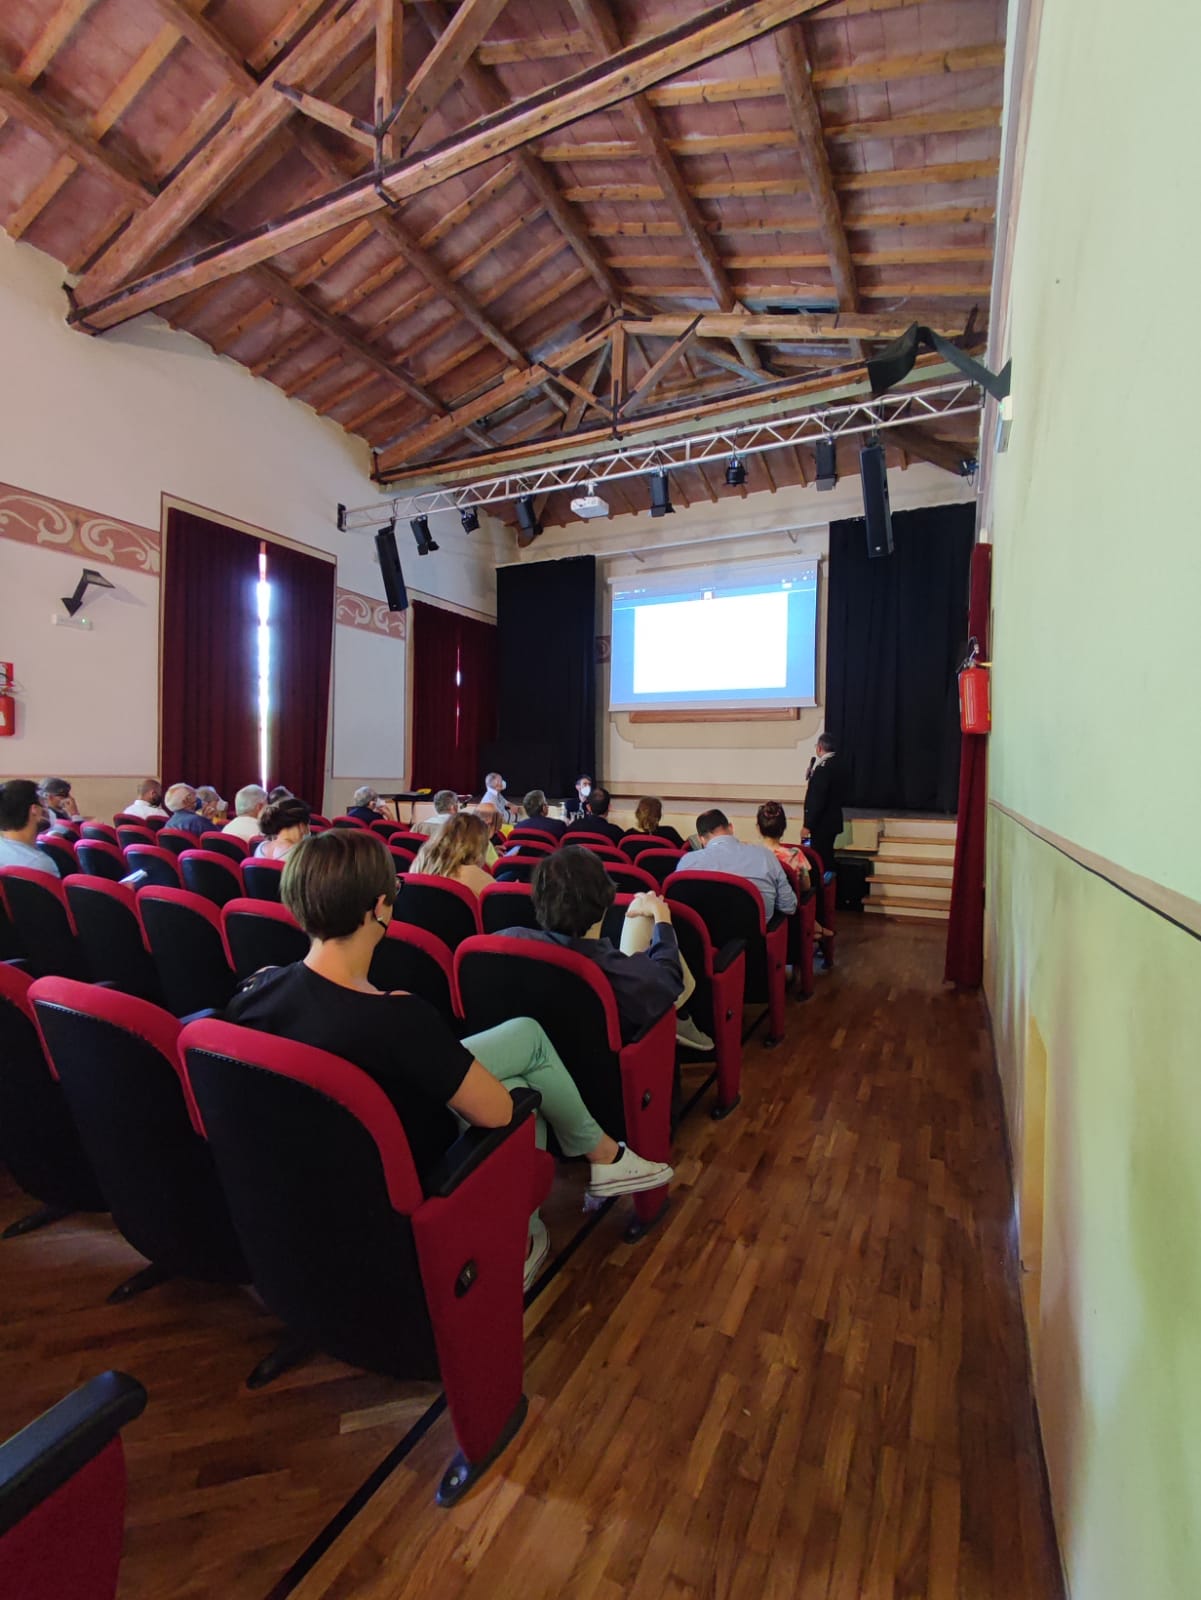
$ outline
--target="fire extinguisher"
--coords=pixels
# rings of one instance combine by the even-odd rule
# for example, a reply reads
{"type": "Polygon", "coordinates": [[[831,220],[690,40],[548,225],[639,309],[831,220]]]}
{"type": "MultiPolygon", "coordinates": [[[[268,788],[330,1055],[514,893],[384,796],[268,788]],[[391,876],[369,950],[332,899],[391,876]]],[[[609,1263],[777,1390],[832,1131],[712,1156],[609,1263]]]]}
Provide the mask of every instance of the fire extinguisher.
{"type": "Polygon", "coordinates": [[[13,684],[13,667],[11,662],[0,662],[0,737],[14,736],[16,730],[15,723],[16,702],[12,692],[13,684]]]}
{"type": "Polygon", "coordinates": [[[958,681],[961,727],[962,733],[970,735],[987,735],[991,730],[991,713],[989,671],[990,663],[979,659],[979,641],[973,636],[969,641],[969,654],[958,670],[958,681]]]}

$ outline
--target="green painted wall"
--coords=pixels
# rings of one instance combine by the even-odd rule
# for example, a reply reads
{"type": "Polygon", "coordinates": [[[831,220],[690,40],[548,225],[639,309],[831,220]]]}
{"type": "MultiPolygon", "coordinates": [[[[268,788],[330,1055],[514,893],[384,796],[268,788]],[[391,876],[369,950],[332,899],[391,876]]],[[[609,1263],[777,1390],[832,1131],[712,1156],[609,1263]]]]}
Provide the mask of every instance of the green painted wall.
{"type": "MultiPolygon", "coordinates": [[[[1201,714],[1197,709],[1201,544],[1198,480],[1196,281],[1201,249],[1201,143],[1194,110],[1201,73],[1201,7],[1191,0],[1163,0],[1132,10],[1126,0],[1044,0],[1012,275],[1013,432],[1009,451],[994,462],[994,725],[990,753],[990,795],[1039,826],[1193,899],[1201,899],[1201,714]]],[[[1036,1386],[1062,1554],[1073,1600],[1195,1600],[1201,1593],[1201,943],[992,808],[988,860],[988,990],[1014,1155],[1036,1386]]]]}

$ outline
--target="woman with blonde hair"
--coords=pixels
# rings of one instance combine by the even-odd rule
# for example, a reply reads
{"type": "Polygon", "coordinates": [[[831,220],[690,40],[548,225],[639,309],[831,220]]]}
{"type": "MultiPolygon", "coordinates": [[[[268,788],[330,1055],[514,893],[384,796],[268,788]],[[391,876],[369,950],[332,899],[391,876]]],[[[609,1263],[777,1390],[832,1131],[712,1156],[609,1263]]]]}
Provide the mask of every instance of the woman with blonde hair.
{"type": "Polygon", "coordinates": [[[478,896],[494,880],[485,868],[490,842],[489,830],[484,819],[472,813],[459,812],[446,820],[431,839],[420,849],[409,871],[415,873],[443,877],[462,884],[478,896]]]}
{"type": "Polygon", "coordinates": [[[652,836],[665,839],[677,849],[684,849],[684,839],[674,827],[662,824],[663,805],[659,798],[645,797],[639,801],[635,811],[635,826],[627,831],[623,837],[640,836],[652,836]]]}

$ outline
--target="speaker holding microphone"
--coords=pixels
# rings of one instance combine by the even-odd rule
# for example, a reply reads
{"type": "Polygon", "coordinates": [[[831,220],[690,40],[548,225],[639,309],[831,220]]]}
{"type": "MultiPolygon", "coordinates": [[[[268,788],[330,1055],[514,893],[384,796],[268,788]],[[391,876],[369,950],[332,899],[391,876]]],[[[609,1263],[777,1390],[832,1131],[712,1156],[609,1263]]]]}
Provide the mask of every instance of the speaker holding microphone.
{"type": "Polygon", "coordinates": [[[893,554],[893,539],[884,446],[876,438],[862,448],[859,459],[864,505],[868,556],[874,558],[893,554]]]}

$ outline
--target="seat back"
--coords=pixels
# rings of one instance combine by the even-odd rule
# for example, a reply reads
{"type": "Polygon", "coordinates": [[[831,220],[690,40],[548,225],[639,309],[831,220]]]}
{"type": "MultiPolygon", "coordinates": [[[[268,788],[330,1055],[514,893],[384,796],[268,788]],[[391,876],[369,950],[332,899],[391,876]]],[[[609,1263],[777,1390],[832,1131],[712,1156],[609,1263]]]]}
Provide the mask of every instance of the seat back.
{"type": "Polygon", "coordinates": [[[531,886],[525,882],[498,882],[485,888],[480,897],[481,920],[484,934],[500,933],[510,928],[519,927],[538,928],[538,922],[534,911],[531,886]]]}
{"type": "Polygon", "coordinates": [[[371,831],[383,838],[386,843],[393,833],[402,833],[406,831],[401,824],[389,819],[379,818],[368,825],[371,831]]]}
{"type": "Polygon", "coordinates": [[[658,880],[649,872],[627,862],[613,862],[606,858],[604,864],[606,873],[621,891],[627,893],[649,892],[657,893],[660,886],[658,880]]]}
{"type": "Polygon", "coordinates": [[[149,819],[127,812],[119,812],[114,815],[112,820],[115,827],[119,829],[123,826],[147,826],[149,819]]]}
{"type": "Polygon", "coordinates": [[[648,873],[655,881],[660,890],[668,877],[674,872],[684,853],[672,847],[664,849],[644,850],[637,855],[637,865],[639,870],[648,873]]]}
{"type": "Polygon", "coordinates": [[[476,895],[464,886],[448,879],[424,874],[415,874],[410,871],[400,881],[398,894],[393,910],[393,918],[419,926],[434,934],[453,950],[464,939],[481,932],[479,905],[476,895]]]}
{"type": "Polygon", "coordinates": [[[629,858],[612,841],[593,837],[568,833],[564,838],[560,847],[576,846],[588,849],[605,861],[621,865],[629,865],[629,858]]]}
{"type": "Polygon", "coordinates": [[[668,839],[652,834],[635,833],[626,835],[622,838],[620,847],[624,853],[636,862],[643,852],[651,850],[672,850],[678,855],[680,850],[668,839]]]}
{"type": "Polygon", "coordinates": [[[109,983],[122,992],[157,1004],[162,1002],[156,970],[145,939],[134,891],[124,884],[79,874],[66,883],[66,895],[89,977],[95,983],[109,983]]]}
{"type": "Polygon", "coordinates": [[[244,891],[239,867],[222,855],[203,849],[196,849],[180,853],[179,862],[184,888],[190,892],[204,897],[219,907],[234,899],[243,897],[244,891]]]}
{"type": "MultiPolygon", "coordinates": [[[[836,930],[837,881],[824,882],[824,871],[833,868],[834,862],[824,863],[818,852],[809,845],[801,845],[802,851],[810,865],[811,881],[817,893],[817,915],[823,926],[832,931],[836,930]]],[[[830,939],[822,941],[829,955],[830,939]]]]}
{"type": "Polygon", "coordinates": [[[412,851],[414,855],[421,849],[423,845],[429,842],[425,835],[402,829],[398,829],[391,834],[388,842],[391,848],[400,848],[408,851],[412,851]]]}
{"type": "Polygon", "coordinates": [[[285,863],[271,858],[249,857],[242,863],[241,870],[244,896],[251,898],[279,903],[281,899],[281,880],[285,863]]]}
{"type": "Polygon", "coordinates": [[[156,834],[156,842],[161,847],[170,850],[179,856],[183,851],[198,848],[198,836],[191,831],[164,825],[156,834]]]}
{"type": "Polygon", "coordinates": [[[33,980],[17,968],[0,963],[0,1156],[21,1188],[44,1205],[70,1210],[104,1210],[105,1202],[71,1116],[61,1085],[52,1074],[37,1028],[29,993],[33,980]]]}
{"type": "Polygon", "coordinates": [[[584,956],[554,944],[506,937],[502,934],[466,940],[455,953],[455,971],[461,1007],[469,1033],[489,1028],[513,1017],[530,1016],[541,1024],[570,1072],[591,1114],[609,1134],[619,1138],[626,1132],[620,1066],[621,1037],[614,993],[600,969],[584,956]]]}
{"type": "Polygon", "coordinates": [[[223,939],[219,911],[211,901],[183,890],[148,886],[138,891],[138,905],[167,1009],[179,1018],[207,1009],[222,1010],[231,998],[236,982],[223,939]]]}
{"type": "Polygon", "coordinates": [[[705,924],[714,947],[718,949],[735,940],[742,940],[746,948],[746,1001],[758,1002],[770,998],[770,978],[767,941],[768,933],[764,903],[759,891],[746,880],[731,875],[703,872],[674,873],[667,880],[663,890],[672,906],[682,904],[695,910],[705,924]]]}
{"type": "Polygon", "coordinates": [[[116,882],[127,875],[129,870],[120,847],[114,842],[82,838],[75,848],[75,858],[79,870],[89,876],[103,878],[116,882]]]}
{"type": "Polygon", "coordinates": [[[82,824],[80,830],[80,839],[102,841],[116,845],[119,844],[117,829],[113,825],[95,821],[89,821],[82,824]]]}
{"type": "Polygon", "coordinates": [[[239,982],[265,967],[291,965],[307,956],[310,940],[284,905],[251,898],[240,898],[227,902],[222,909],[221,919],[227,947],[239,982]]]}
{"type": "Polygon", "coordinates": [[[37,847],[57,866],[60,877],[64,879],[79,870],[74,839],[64,834],[55,833],[38,836],[37,847]]]}
{"type": "Polygon", "coordinates": [[[502,857],[495,865],[494,870],[496,881],[503,884],[529,884],[538,865],[545,857],[540,854],[528,854],[523,851],[518,854],[502,857]]]}
{"type": "Polygon", "coordinates": [[[499,859],[503,861],[511,855],[524,855],[543,856],[554,852],[558,845],[545,839],[532,837],[525,832],[510,834],[506,841],[507,849],[499,859]]]}
{"type": "Polygon", "coordinates": [[[454,1025],[456,1011],[452,952],[437,936],[421,927],[393,919],[390,923],[385,936],[376,947],[369,972],[369,981],[383,991],[404,990],[418,995],[433,1005],[446,1020],[454,1025]]]}
{"type": "Polygon", "coordinates": [[[314,813],[310,817],[310,831],[318,831],[330,828],[330,820],[322,814],[314,813]]]}
{"type": "Polygon", "coordinates": [[[207,832],[200,837],[200,848],[223,856],[236,864],[240,864],[249,853],[247,842],[235,834],[228,834],[220,830],[207,832]]]}
{"type": "Polygon", "coordinates": [[[398,876],[406,874],[410,869],[415,858],[415,852],[411,850],[389,847],[389,851],[396,869],[398,876]]]}
{"type": "Polygon", "coordinates": [[[63,881],[43,872],[17,867],[2,867],[0,871],[0,893],[33,976],[59,975],[85,977],[84,962],[66,899],[63,881]]]}
{"type": "Polygon", "coordinates": [[[256,1286],[269,1308],[299,1335],[340,1360],[397,1377],[436,1377],[438,1366],[410,1219],[422,1202],[422,1192],[400,1121],[381,1089],[369,1077],[333,1055],[266,1034],[207,1019],[187,1026],[181,1040],[186,1074],[256,1286]]]}
{"type": "Polygon", "coordinates": [[[147,1393],[132,1377],[108,1370],[70,1394],[0,1446],[0,1591],[13,1600],[59,1600],[114,1600],[123,1546],[126,1476],[119,1430],[143,1411],[147,1393]]]}
{"type": "Polygon", "coordinates": [[[592,833],[581,827],[571,826],[565,832],[559,842],[559,847],[579,843],[603,846],[607,848],[614,848],[614,842],[608,835],[600,833],[592,833]]]}
{"type": "Polygon", "coordinates": [[[116,827],[117,843],[124,850],[133,845],[154,845],[157,837],[156,831],[140,823],[124,823],[116,827]]]}
{"type": "Polygon", "coordinates": [[[333,818],[331,825],[335,828],[348,828],[369,831],[369,825],[360,819],[346,814],[342,814],[333,818]]]}
{"type": "Polygon", "coordinates": [[[158,846],[137,843],[126,846],[125,853],[127,872],[144,871],[147,876],[147,886],[182,888],[182,882],[177,855],[158,846]]]}
{"type": "Polygon", "coordinates": [[[115,1223],[127,1241],[151,1261],[174,1273],[215,1282],[245,1282],[248,1274],[213,1167],[211,1151],[194,1126],[179,1066],[177,1019],[158,1007],[100,986],[49,977],[35,983],[29,993],[48,1052],[115,1223]]]}
{"type": "Polygon", "coordinates": [[[519,825],[512,830],[508,837],[508,841],[511,845],[520,844],[523,848],[528,844],[542,844],[548,846],[553,850],[558,847],[559,839],[556,834],[548,831],[542,831],[536,828],[519,825]]]}

